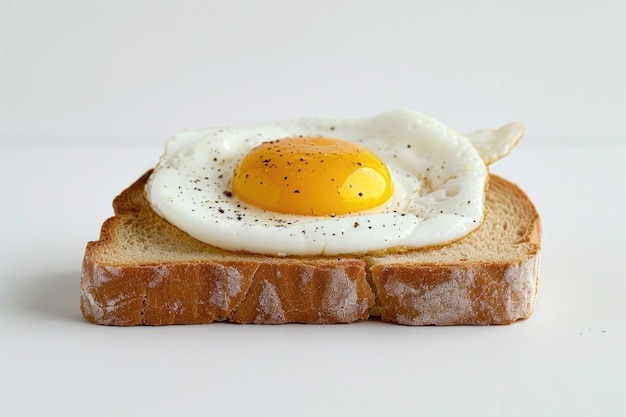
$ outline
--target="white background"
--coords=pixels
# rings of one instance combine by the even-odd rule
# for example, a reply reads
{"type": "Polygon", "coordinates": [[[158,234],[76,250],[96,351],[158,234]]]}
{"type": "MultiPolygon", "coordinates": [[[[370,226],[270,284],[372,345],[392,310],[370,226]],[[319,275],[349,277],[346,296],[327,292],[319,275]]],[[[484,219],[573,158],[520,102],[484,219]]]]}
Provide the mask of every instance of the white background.
{"type": "Polygon", "coordinates": [[[0,134],[73,135],[169,135],[178,130],[219,124],[256,122],[309,115],[369,115],[401,106],[418,109],[466,130],[520,119],[536,134],[558,134],[617,135],[625,132],[623,119],[626,112],[626,55],[624,51],[626,3],[622,0],[576,1],[393,1],[297,1],[277,0],[255,1],[14,1],[0,0],[0,134]]]}
{"type": "Polygon", "coordinates": [[[343,415],[481,415],[626,415],[626,329],[623,306],[626,301],[626,279],[619,260],[626,245],[626,221],[623,213],[626,172],[626,52],[626,1],[276,1],[107,1],[0,1],[0,334],[0,415],[343,415]],[[414,328],[377,323],[361,323],[342,326],[244,326],[228,325],[116,328],[96,326],[83,322],[78,309],[78,276],[85,241],[96,239],[101,222],[111,214],[111,199],[157,161],[166,139],[180,129],[226,124],[254,124],[268,120],[314,115],[367,116],[401,106],[416,108],[464,131],[520,120],[527,125],[527,136],[508,158],[495,164],[493,170],[520,184],[539,207],[544,229],[541,286],[536,312],[531,319],[509,326],[485,327],[414,328]]]}

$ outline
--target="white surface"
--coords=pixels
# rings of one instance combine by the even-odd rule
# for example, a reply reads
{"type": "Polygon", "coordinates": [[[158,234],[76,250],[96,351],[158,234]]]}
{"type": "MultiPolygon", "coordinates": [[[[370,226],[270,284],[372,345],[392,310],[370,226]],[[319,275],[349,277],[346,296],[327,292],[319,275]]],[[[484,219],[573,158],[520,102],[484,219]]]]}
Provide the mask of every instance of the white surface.
{"type": "Polygon", "coordinates": [[[364,116],[401,106],[419,109],[466,130],[520,119],[536,134],[590,134],[613,135],[623,133],[626,110],[626,55],[624,51],[626,2],[619,0],[529,0],[525,1],[401,0],[321,0],[306,2],[283,0],[209,1],[109,0],[101,3],[70,0],[0,0],[0,134],[156,134],[213,125],[251,123],[294,117],[322,115],[364,116]]]}
{"type": "Polygon", "coordinates": [[[57,139],[39,147],[2,145],[2,231],[0,257],[0,326],[2,330],[0,382],[0,415],[53,415],[221,415],[414,415],[418,412],[434,416],[623,415],[626,411],[626,329],[624,323],[626,284],[620,255],[626,243],[622,196],[626,147],[611,139],[579,140],[577,146],[565,146],[566,139],[553,138],[550,145],[530,136],[510,156],[494,165],[493,170],[521,184],[541,211],[544,229],[543,256],[539,299],[532,319],[503,327],[412,328],[374,322],[335,326],[245,326],[222,324],[199,326],[113,328],[91,325],[81,319],[78,302],[79,269],[85,242],[96,238],[102,220],[111,214],[111,198],[157,161],[162,143],[132,147],[95,140],[83,145],[57,139]]]}
{"type": "Polygon", "coordinates": [[[0,0],[0,331],[0,416],[208,415],[332,415],[431,416],[626,415],[626,326],[624,322],[626,279],[620,258],[626,245],[624,182],[626,175],[626,105],[625,2],[615,1],[338,1],[292,2],[283,0],[233,2],[169,1],[109,1],[105,2],[0,0]],[[465,131],[521,120],[527,125],[528,138],[493,170],[521,184],[538,206],[544,225],[543,263],[537,312],[530,320],[503,327],[414,328],[365,322],[341,326],[241,326],[220,324],[201,326],[106,328],[83,322],[78,307],[79,268],[86,241],[96,239],[102,221],[111,214],[111,199],[157,161],[166,139],[180,129],[225,124],[254,124],[268,120],[314,115],[367,116],[401,106],[418,109],[465,131]]]}

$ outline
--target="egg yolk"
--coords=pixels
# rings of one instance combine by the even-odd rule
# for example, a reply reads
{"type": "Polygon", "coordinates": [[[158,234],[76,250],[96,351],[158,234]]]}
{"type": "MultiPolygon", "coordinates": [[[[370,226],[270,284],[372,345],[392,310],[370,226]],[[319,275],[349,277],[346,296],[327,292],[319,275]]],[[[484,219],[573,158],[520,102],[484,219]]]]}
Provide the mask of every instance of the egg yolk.
{"type": "Polygon", "coordinates": [[[390,174],[384,163],[372,152],[354,143],[325,137],[295,137],[266,142],[252,149],[236,166],[232,179],[232,193],[245,202],[263,209],[289,214],[324,216],[338,215],[363,211],[379,207],[389,200],[394,192],[390,174]]]}

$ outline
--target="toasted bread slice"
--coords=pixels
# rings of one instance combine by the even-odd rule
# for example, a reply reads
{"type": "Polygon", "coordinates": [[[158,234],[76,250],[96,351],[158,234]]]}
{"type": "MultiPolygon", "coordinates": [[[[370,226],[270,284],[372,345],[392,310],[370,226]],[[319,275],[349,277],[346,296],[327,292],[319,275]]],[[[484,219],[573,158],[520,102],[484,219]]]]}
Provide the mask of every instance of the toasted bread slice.
{"type": "Polygon", "coordinates": [[[228,252],[200,242],[165,221],[152,210],[144,195],[144,185],[149,176],[149,171],[116,198],[113,204],[115,215],[103,224],[99,240],[87,244],[81,275],[81,309],[85,318],[94,323],[112,325],[140,325],[193,324],[227,321],[239,323],[344,323],[378,317],[385,321],[411,325],[506,324],[531,315],[536,300],[540,258],[540,225],[538,213],[526,195],[516,186],[496,176],[491,176],[487,197],[488,212],[484,224],[476,231],[460,241],[441,247],[375,255],[327,257],[280,257],[228,252]]]}

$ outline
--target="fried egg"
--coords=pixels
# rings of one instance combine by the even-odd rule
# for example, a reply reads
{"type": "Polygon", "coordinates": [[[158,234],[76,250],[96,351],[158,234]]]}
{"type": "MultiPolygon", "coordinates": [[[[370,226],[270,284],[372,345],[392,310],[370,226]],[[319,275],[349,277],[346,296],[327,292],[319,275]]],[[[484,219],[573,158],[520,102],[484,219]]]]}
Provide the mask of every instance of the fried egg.
{"type": "Polygon", "coordinates": [[[146,195],[155,212],[172,224],[200,241],[226,250],[275,255],[327,255],[354,254],[398,248],[419,248],[444,244],[462,238],[480,226],[485,213],[485,192],[488,176],[488,164],[506,155],[523,135],[523,125],[515,122],[496,130],[486,129],[465,135],[421,113],[406,109],[400,109],[367,118],[345,118],[323,117],[272,122],[250,127],[224,127],[182,132],[167,142],[165,151],[146,185],[146,195]]]}

